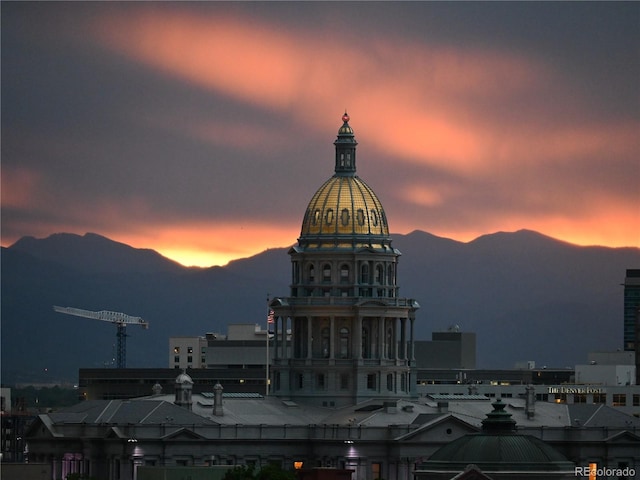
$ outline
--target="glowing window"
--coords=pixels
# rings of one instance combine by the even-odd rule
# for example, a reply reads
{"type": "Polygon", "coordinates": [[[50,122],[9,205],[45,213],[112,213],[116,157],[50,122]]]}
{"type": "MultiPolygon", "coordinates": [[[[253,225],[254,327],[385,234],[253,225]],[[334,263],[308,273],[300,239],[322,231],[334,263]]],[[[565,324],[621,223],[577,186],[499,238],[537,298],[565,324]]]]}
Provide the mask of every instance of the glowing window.
{"type": "Polygon", "coordinates": [[[317,225],[320,219],[320,216],[321,214],[319,209],[316,209],[314,212],[312,221],[313,225],[317,225]]]}

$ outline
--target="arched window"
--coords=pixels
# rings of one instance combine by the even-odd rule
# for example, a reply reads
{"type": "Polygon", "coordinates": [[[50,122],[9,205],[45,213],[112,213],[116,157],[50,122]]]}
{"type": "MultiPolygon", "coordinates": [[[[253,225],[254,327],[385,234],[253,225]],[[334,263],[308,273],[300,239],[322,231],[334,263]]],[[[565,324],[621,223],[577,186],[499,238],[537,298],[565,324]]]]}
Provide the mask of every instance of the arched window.
{"type": "Polygon", "coordinates": [[[340,281],[343,283],[348,283],[349,279],[350,269],[349,270],[349,265],[345,264],[342,264],[340,268],[340,281]]]}
{"type": "Polygon", "coordinates": [[[331,280],[331,268],[330,264],[324,264],[323,267],[323,282],[330,282],[331,280]]]}
{"type": "Polygon", "coordinates": [[[379,265],[376,265],[375,278],[375,283],[379,284],[383,284],[384,280],[384,268],[381,264],[377,264],[379,265]]]}
{"type": "Polygon", "coordinates": [[[313,264],[309,264],[308,269],[308,282],[311,283],[315,282],[315,269],[313,264]]]}
{"type": "Polygon", "coordinates": [[[369,267],[368,263],[363,263],[361,266],[361,276],[360,283],[363,284],[368,284],[369,282],[369,267]]]}
{"type": "Polygon", "coordinates": [[[342,327],[339,332],[340,334],[340,358],[349,358],[349,329],[345,327],[342,327]]]}
{"type": "Polygon", "coordinates": [[[387,278],[388,276],[387,284],[390,285],[395,285],[394,277],[394,273],[395,265],[393,264],[389,264],[387,270],[387,278]]]}

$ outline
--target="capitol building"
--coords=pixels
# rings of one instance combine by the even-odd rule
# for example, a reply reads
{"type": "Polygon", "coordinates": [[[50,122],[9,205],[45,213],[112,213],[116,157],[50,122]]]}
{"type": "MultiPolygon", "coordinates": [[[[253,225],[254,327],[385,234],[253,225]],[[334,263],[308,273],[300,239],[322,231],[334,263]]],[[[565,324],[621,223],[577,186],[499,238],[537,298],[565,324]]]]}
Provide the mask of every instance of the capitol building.
{"type": "Polygon", "coordinates": [[[160,476],[164,468],[183,468],[185,479],[197,469],[209,468],[212,472],[238,465],[262,466],[273,463],[289,469],[347,472],[352,480],[427,480],[431,478],[549,479],[576,478],[576,469],[593,465],[640,470],[640,420],[605,405],[538,402],[532,387],[524,395],[498,400],[473,390],[453,395],[417,392],[414,328],[420,306],[417,300],[400,296],[401,254],[392,244],[386,213],[374,190],[356,174],[357,141],[346,112],[339,126],[335,146],[334,174],[317,189],[306,207],[297,244],[289,250],[291,266],[290,292],[269,300],[269,318],[272,323],[270,389],[259,394],[225,391],[224,381],[213,385],[210,392],[193,392],[193,378],[184,371],[175,378],[175,393],[166,395],[158,384],[142,398],[84,401],[72,407],[38,416],[25,433],[29,463],[50,466],[52,480],[76,473],[100,480],[167,478],[160,476]],[[477,448],[484,439],[491,439],[492,451],[477,448]]]}

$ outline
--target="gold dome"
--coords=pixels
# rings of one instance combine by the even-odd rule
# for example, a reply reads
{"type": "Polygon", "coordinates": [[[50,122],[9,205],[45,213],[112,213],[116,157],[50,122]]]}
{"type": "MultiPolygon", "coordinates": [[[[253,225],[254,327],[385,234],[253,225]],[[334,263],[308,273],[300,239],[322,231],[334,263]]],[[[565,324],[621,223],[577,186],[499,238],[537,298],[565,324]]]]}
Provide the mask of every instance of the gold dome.
{"type": "Polygon", "coordinates": [[[310,201],[305,214],[303,222],[301,236],[329,235],[334,236],[359,236],[363,235],[388,236],[389,231],[385,213],[379,200],[371,188],[357,176],[342,176],[334,175],[319,188],[310,201]]]}
{"type": "Polygon", "coordinates": [[[336,148],[336,161],[335,174],[322,185],[313,196],[308,205],[303,220],[300,241],[301,246],[313,248],[342,247],[387,247],[389,243],[389,230],[385,213],[380,201],[371,188],[356,175],[355,164],[356,144],[352,128],[348,125],[349,117],[346,113],[342,116],[343,124],[338,133],[338,138],[334,144],[336,148]]]}

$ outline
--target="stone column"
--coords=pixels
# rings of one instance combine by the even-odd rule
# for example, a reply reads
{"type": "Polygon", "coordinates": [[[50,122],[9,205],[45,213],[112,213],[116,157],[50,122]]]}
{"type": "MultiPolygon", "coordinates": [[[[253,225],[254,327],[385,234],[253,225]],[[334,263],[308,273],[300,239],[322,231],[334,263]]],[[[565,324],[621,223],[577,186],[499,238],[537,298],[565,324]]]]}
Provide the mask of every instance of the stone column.
{"type": "Polygon", "coordinates": [[[287,350],[287,332],[288,328],[289,318],[288,316],[284,316],[283,318],[282,316],[282,334],[281,332],[282,338],[282,359],[286,360],[287,359],[289,358],[289,354],[287,350]]]}
{"type": "Polygon", "coordinates": [[[400,321],[401,324],[400,329],[400,342],[401,346],[400,357],[403,361],[407,359],[407,352],[406,329],[406,318],[401,318],[400,321]]]}
{"type": "Polygon", "coordinates": [[[415,319],[414,317],[410,317],[410,341],[409,354],[409,358],[411,362],[412,367],[413,366],[415,362],[414,349],[414,325],[415,319]]]}
{"type": "Polygon", "coordinates": [[[385,328],[385,317],[378,317],[377,321],[378,333],[378,344],[379,358],[382,359],[386,358],[386,354],[384,346],[385,346],[385,339],[386,335],[385,328]]]}

